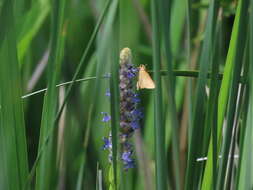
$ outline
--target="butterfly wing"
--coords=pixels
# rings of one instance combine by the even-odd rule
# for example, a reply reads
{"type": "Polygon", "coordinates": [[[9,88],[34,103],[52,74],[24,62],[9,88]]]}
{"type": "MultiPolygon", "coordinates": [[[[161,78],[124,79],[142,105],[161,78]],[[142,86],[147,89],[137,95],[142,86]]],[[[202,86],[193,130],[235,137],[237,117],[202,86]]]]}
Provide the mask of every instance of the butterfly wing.
{"type": "Polygon", "coordinates": [[[154,81],[153,81],[148,73],[144,68],[140,68],[139,74],[139,78],[137,84],[137,90],[140,89],[146,88],[149,89],[154,89],[155,87],[154,81]]]}

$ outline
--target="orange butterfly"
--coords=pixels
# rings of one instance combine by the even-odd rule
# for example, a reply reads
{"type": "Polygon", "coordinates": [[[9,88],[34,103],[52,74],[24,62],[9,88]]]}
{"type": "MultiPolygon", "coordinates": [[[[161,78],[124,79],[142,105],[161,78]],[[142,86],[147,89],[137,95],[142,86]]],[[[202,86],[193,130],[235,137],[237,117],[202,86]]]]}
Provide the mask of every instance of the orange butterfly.
{"type": "Polygon", "coordinates": [[[146,67],[144,65],[140,65],[139,70],[139,72],[137,84],[137,90],[145,88],[148,89],[153,89],[155,88],[155,84],[154,82],[146,70],[146,67]]]}

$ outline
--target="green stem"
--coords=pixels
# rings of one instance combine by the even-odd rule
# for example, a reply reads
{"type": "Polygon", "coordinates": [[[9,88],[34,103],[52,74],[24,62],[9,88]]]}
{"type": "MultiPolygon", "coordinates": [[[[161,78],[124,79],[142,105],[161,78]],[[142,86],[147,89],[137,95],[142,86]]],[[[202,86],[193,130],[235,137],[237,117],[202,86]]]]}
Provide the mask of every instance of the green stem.
{"type": "MultiPolygon", "coordinates": [[[[191,70],[193,71],[185,70],[174,70],[173,72],[175,76],[188,77],[198,78],[199,72],[198,70],[191,70]]],[[[68,85],[74,83],[87,82],[91,80],[95,80],[97,78],[95,77],[86,77],[88,78],[83,78],[77,79],[74,81],[69,81],[62,83],[56,85],[56,87],[58,87],[68,85]]],[[[47,91],[47,88],[45,88],[37,91],[35,91],[31,93],[23,95],[21,98],[24,99],[41,93],[47,91]]],[[[161,70],[161,76],[165,76],[167,75],[167,71],[165,70],[161,70]]],[[[245,78],[241,77],[240,79],[240,83],[244,83],[246,82],[245,78]]],[[[219,75],[218,73],[218,78],[220,81],[223,77],[223,74],[221,73],[219,75]]],[[[211,77],[211,73],[208,73],[208,74],[207,78],[210,79],[211,77]]],[[[108,76],[104,76],[103,78],[109,78],[108,76]]],[[[153,73],[153,71],[148,71],[151,73],[153,73]]]]}

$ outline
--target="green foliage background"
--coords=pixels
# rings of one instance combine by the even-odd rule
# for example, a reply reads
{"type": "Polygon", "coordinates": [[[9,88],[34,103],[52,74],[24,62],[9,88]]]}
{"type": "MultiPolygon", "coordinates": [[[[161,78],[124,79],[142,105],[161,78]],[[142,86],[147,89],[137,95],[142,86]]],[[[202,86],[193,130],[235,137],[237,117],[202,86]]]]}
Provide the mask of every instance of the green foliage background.
{"type": "Polygon", "coordinates": [[[253,0],[125,0],[0,0],[0,181],[0,189],[10,190],[29,189],[43,190],[52,189],[103,189],[144,190],[184,189],[188,190],[231,189],[253,189],[253,156],[252,152],[253,136],[253,17],[253,0]],[[123,47],[129,47],[133,54],[133,63],[136,67],[145,63],[157,86],[154,90],[140,90],[141,103],[145,116],[141,123],[142,127],[132,138],[135,149],[136,168],[124,172],[118,160],[119,100],[118,82],[119,52],[123,47]],[[102,150],[104,136],[112,130],[113,152],[113,164],[108,163],[108,152],[102,150]],[[101,112],[110,112],[112,119],[109,124],[103,124],[101,112]],[[110,89],[111,94],[109,98],[105,96],[106,89],[110,89]]]}

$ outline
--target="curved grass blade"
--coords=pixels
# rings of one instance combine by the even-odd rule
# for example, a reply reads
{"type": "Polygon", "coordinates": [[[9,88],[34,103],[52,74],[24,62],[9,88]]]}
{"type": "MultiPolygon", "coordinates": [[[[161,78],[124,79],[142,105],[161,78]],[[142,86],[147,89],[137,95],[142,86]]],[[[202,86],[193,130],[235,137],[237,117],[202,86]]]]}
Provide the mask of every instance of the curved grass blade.
{"type": "MultiPolygon", "coordinates": [[[[253,124],[253,80],[252,76],[253,70],[253,56],[250,52],[249,57],[249,70],[248,74],[249,88],[249,102],[247,112],[244,114],[247,114],[247,119],[245,127],[245,132],[242,133],[241,138],[243,142],[241,144],[240,149],[241,147],[240,156],[240,168],[238,174],[238,184],[237,189],[250,189],[253,185],[252,180],[251,180],[253,175],[252,170],[253,167],[252,162],[253,157],[251,149],[251,146],[253,142],[253,132],[252,128],[253,124]]],[[[251,51],[253,48],[253,1],[251,0],[250,2],[250,6],[249,27],[249,50],[251,51]]]]}
{"type": "MultiPolygon", "coordinates": [[[[93,32],[89,42],[85,50],[74,75],[72,79],[72,81],[76,81],[79,74],[80,74],[81,68],[85,61],[90,50],[91,46],[93,43],[100,27],[102,23],[103,19],[110,4],[111,0],[108,0],[105,5],[105,7],[102,13],[101,14],[97,24],[93,32]]],[[[30,182],[34,174],[36,168],[39,162],[41,156],[49,140],[52,136],[53,134],[54,128],[51,128],[44,140],[42,145],[41,148],[38,153],[35,161],[31,171],[28,178],[28,183],[30,182]]],[[[74,83],[71,83],[67,90],[67,92],[62,105],[58,112],[54,121],[54,123],[55,125],[58,121],[65,105],[68,99],[74,83]]]]}
{"type": "MultiPolygon", "coordinates": [[[[52,20],[51,43],[51,51],[49,57],[48,73],[49,77],[48,82],[48,89],[46,95],[45,93],[44,101],[42,117],[40,134],[39,147],[38,154],[41,150],[44,142],[51,129],[54,128],[54,121],[57,108],[57,100],[58,95],[57,90],[55,87],[58,79],[60,75],[61,65],[63,57],[64,47],[65,33],[65,29],[63,25],[64,20],[65,4],[65,0],[60,1],[54,0],[52,8],[52,20]]],[[[50,189],[55,187],[57,183],[56,182],[57,177],[56,160],[57,157],[56,152],[56,148],[57,143],[56,136],[49,141],[47,146],[45,147],[45,151],[41,158],[41,161],[38,165],[36,172],[36,184],[35,188],[39,190],[40,189],[50,189]]]]}
{"type": "MultiPolygon", "coordinates": [[[[231,85],[232,71],[234,67],[235,61],[234,63],[234,58],[237,46],[236,41],[238,37],[239,29],[239,20],[241,13],[241,8],[239,5],[237,8],[236,15],[232,32],[229,48],[226,61],[224,72],[223,76],[219,95],[218,100],[218,110],[217,131],[217,151],[220,151],[221,134],[223,123],[225,117],[225,113],[227,109],[228,96],[231,85]]],[[[212,179],[211,181],[213,175],[212,172],[213,152],[211,151],[213,151],[211,147],[209,147],[208,154],[208,158],[205,169],[204,180],[202,186],[203,188],[207,189],[211,189],[212,183],[212,179]]]]}
{"type": "Polygon", "coordinates": [[[234,67],[232,71],[232,75],[233,77],[231,83],[231,90],[229,93],[228,109],[227,116],[227,123],[225,131],[225,135],[223,139],[222,150],[222,158],[219,167],[219,171],[217,184],[217,188],[220,189],[225,188],[226,180],[225,176],[226,176],[227,167],[230,147],[230,142],[232,142],[232,135],[234,123],[234,119],[236,108],[236,102],[238,94],[239,82],[239,80],[242,68],[243,58],[247,33],[248,16],[248,12],[246,11],[248,6],[248,0],[244,0],[239,2],[239,8],[241,13],[239,19],[238,31],[238,35],[236,41],[236,50],[234,53],[234,67]]]}
{"type": "MultiPolygon", "coordinates": [[[[96,77],[86,77],[88,78],[84,78],[78,79],[74,81],[70,81],[62,83],[56,85],[56,87],[59,87],[71,84],[71,83],[84,82],[85,82],[96,79],[96,77]]],[[[21,98],[24,99],[34,95],[41,94],[39,93],[45,92],[49,89],[47,88],[46,88],[36,91],[33,92],[22,96],[21,98]]],[[[105,77],[103,78],[107,78],[109,77],[105,77]]]]}
{"type": "Polygon", "coordinates": [[[203,44],[203,48],[201,52],[200,63],[200,69],[196,92],[196,96],[194,104],[193,121],[192,131],[190,135],[190,143],[186,177],[185,189],[196,189],[197,187],[200,175],[200,169],[196,162],[196,160],[201,152],[202,148],[199,143],[203,141],[203,127],[204,121],[203,116],[198,114],[204,113],[204,101],[206,96],[205,91],[205,86],[207,81],[207,77],[209,66],[212,65],[211,60],[212,55],[214,47],[213,40],[214,42],[214,32],[216,29],[216,24],[218,8],[218,3],[216,0],[212,0],[208,12],[208,16],[205,33],[205,36],[203,44]]]}
{"type": "Polygon", "coordinates": [[[221,89],[219,94],[218,111],[218,137],[218,146],[220,146],[221,136],[221,132],[224,119],[225,113],[227,109],[227,106],[229,90],[231,86],[230,82],[231,82],[232,75],[232,71],[234,67],[235,63],[234,62],[234,58],[237,46],[236,46],[238,35],[239,37],[239,27],[240,23],[239,21],[241,13],[241,5],[237,7],[236,15],[232,32],[229,48],[225,66],[224,70],[223,81],[222,79],[221,89]]]}
{"type": "Polygon", "coordinates": [[[1,26],[0,39],[0,78],[1,82],[0,93],[0,163],[1,170],[0,179],[0,189],[18,190],[22,188],[28,175],[28,167],[27,148],[25,132],[25,126],[23,108],[20,98],[21,92],[21,78],[18,64],[16,44],[16,36],[15,23],[13,9],[13,0],[7,0],[3,2],[0,19],[1,26]]]}
{"type": "Polygon", "coordinates": [[[50,1],[46,0],[42,1],[37,1],[33,3],[31,9],[23,16],[23,20],[21,28],[18,37],[18,57],[20,61],[22,61],[33,39],[38,32],[41,27],[46,19],[50,11],[50,1]]]}
{"type": "MultiPolygon", "coordinates": [[[[213,158],[212,169],[212,173],[216,174],[217,164],[217,118],[218,102],[219,84],[220,82],[216,79],[218,79],[219,71],[220,46],[219,39],[218,37],[220,33],[221,28],[220,24],[219,27],[218,31],[216,35],[217,36],[216,41],[216,47],[214,53],[212,57],[213,63],[212,68],[212,72],[210,84],[210,93],[208,102],[207,113],[205,124],[204,140],[204,144],[203,153],[205,155],[208,150],[208,145],[212,148],[213,156],[212,160],[213,158]]],[[[207,183],[213,182],[214,186],[216,183],[216,175],[208,176],[209,175],[204,175],[202,186],[203,189],[207,188],[206,183],[209,182],[207,183]]],[[[207,173],[209,172],[204,171],[207,173]]]]}

